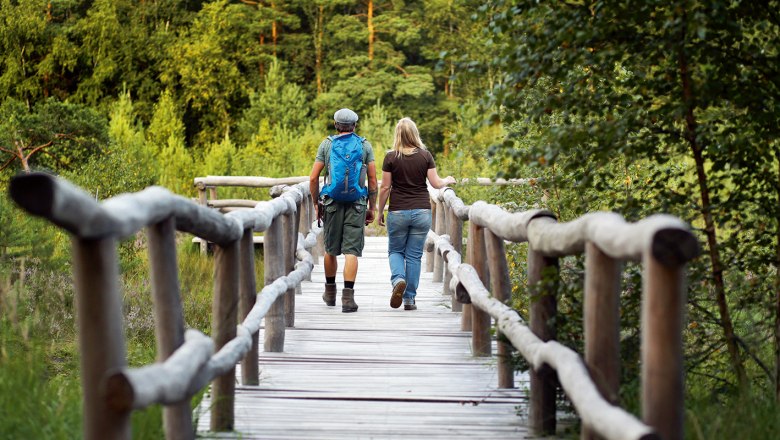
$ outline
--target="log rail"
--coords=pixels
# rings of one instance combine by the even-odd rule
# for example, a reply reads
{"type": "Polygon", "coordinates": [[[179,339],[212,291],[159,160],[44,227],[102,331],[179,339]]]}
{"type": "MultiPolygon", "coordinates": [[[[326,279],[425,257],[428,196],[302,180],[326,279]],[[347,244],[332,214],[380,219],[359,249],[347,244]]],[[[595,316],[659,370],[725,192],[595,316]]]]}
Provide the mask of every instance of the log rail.
{"type": "MultiPolygon", "coordinates": [[[[45,218],[71,233],[72,240],[86,439],[130,439],[130,412],[155,404],[165,405],[163,416],[166,439],[194,439],[190,399],[211,382],[211,431],[232,430],[236,363],[241,362],[242,384],[258,384],[258,330],[265,319],[264,351],[283,351],[285,328],[294,325],[295,292],[312,271],[320,229],[315,225],[307,180],[212,176],[196,179],[200,204],[156,186],[99,202],[68,182],[40,172],[13,178],[10,187],[11,197],[28,212],[45,218]],[[156,363],[138,368],[127,368],[117,257],[117,241],[145,229],[148,236],[158,358],[156,363]],[[214,244],[215,274],[211,338],[192,328],[185,331],[176,262],[176,231],[186,232],[214,244]],[[207,190],[216,202],[216,186],[272,187],[272,201],[206,203],[207,190]],[[254,271],[253,231],[264,232],[265,286],[257,293],[254,271]],[[215,208],[233,207],[224,216],[215,208]]],[[[517,349],[531,365],[530,428],[544,434],[555,432],[556,388],[560,383],[583,422],[583,439],[683,439],[682,338],[685,264],[700,253],[698,242],[684,222],[667,215],[656,215],[631,224],[615,213],[592,213],[562,224],[545,209],[513,213],[480,201],[466,206],[452,188],[431,191],[434,222],[426,243],[426,268],[452,298],[452,311],[461,312],[461,330],[472,332],[472,347],[476,356],[491,356],[491,320],[504,338],[498,338],[498,387],[514,387],[510,352],[517,349]],[[620,282],[623,261],[638,261],[643,265],[641,402],[642,420],[618,407],[620,282]],[[555,341],[556,279],[559,258],[585,254],[584,311],[584,357],[555,341]],[[504,242],[528,243],[527,275],[529,287],[535,294],[528,325],[506,303],[512,294],[504,242]],[[462,262],[464,222],[468,226],[467,263],[462,262]]],[[[525,184],[524,179],[494,184],[525,184]]]]}
{"type": "Polygon", "coordinates": [[[10,196],[22,207],[32,214],[43,217],[70,233],[72,241],[84,410],[84,439],[131,439],[130,420],[131,411],[155,404],[164,404],[163,421],[166,439],[195,439],[190,400],[197,392],[211,383],[212,402],[211,428],[215,431],[232,430],[236,363],[241,362],[243,384],[258,384],[258,338],[261,321],[265,318],[265,351],[283,352],[285,327],[292,326],[294,319],[294,295],[301,282],[309,277],[314,263],[309,250],[315,246],[320,229],[312,223],[313,213],[307,183],[277,188],[278,197],[271,201],[257,203],[253,208],[233,211],[225,215],[158,187],[151,187],[136,193],[120,195],[99,203],[87,193],[64,180],[40,172],[16,177],[11,181],[10,196]],[[117,240],[134,235],[145,227],[147,231],[158,359],[156,363],[138,368],[128,368],[127,364],[117,257],[117,240]],[[187,232],[215,244],[215,271],[211,338],[194,329],[186,330],[181,303],[176,256],[175,231],[187,232]],[[254,266],[253,231],[265,231],[265,286],[257,293],[254,266]]]}
{"type": "Polygon", "coordinates": [[[516,348],[531,365],[529,421],[533,430],[544,434],[555,433],[555,391],[558,382],[572,402],[583,423],[582,438],[629,439],[683,439],[683,391],[682,335],[685,298],[684,265],[700,253],[698,241],[682,221],[669,215],[655,215],[631,224],[615,213],[590,213],[570,222],[559,224],[551,212],[542,209],[510,214],[497,206],[479,201],[466,206],[451,187],[430,191],[434,222],[426,243],[427,269],[433,272],[433,281],[444,281],[443,294],[452,296],[452,311],[462,311],[461,330],[472,331],[472,347],[476,356],[491,356],[490,331],[492,317],[498,329],[512,344],[498,343],[498,387],[511,388],[513,378],[509,352],[516,348]],[[621,265],[623,261],[639,261],[643,267],[643,287],[641,322],[641,386],[642,422],[618,406],[619,376],[619,304],[621,265]],[[585,357],[555,341],[556,278],[559,257],[585,254],[584,323],[585,357]],[[529,286],[538,296],[530,308],[530,324],[526,324],[518,314],[505,304],[512,296],[504,242],[528,243],[527,273],[529,286]],[[463,263],[461,255],[464,221],[468,221],[468,264],[463,263]]]}

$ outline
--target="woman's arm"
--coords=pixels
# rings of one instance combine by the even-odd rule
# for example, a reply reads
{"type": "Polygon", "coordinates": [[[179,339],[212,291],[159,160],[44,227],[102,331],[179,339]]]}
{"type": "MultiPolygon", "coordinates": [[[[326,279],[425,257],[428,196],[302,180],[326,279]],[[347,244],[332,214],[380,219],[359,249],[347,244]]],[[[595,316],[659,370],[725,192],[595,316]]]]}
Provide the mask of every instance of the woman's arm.
{"type": "Polygon", "coordinates": [[[444,179],[440,178],[435,167],[433,168],[429,168],[427,172],[427,177],[432,186],[436,189],[439,189],[445,186],[457,183],[454,177],[450,176],[445,177],[444,179]]]}
{"type": "Polygon", "coordinates": [[[381,227],[385,225],[384,220],[384,208],[389,196],[392,185],[392,176],[391,172],[383,171],[380,189],[379,191],[378,214],[378,223],[381,227]]]}

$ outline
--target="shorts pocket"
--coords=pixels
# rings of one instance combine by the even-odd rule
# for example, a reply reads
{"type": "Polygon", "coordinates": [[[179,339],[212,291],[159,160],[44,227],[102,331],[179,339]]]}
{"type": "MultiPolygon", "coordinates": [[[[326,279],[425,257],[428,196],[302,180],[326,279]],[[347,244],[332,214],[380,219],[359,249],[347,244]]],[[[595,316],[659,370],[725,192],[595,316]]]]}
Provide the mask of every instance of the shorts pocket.
{"type": "Polygon", "coordinates": [[[336,204],[335,203],[331,203],[324,206],[324,217],[325,219],[329,218],[334,214],[335,214],[338,208],[336,204]]]}

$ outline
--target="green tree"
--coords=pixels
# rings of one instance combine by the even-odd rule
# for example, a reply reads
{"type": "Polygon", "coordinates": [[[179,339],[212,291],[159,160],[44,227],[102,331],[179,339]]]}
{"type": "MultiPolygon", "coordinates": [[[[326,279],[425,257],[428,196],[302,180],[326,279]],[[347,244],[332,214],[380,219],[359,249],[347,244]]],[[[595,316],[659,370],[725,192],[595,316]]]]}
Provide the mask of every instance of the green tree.
{"type": "Polygon", "coordinates": [[[487,62],[489,55],[485,53],[483,43],[484,37],[480,31],[481,22],[470,18],[480,2],[461,0],[430,0],[423,2],[422,16],[425,23],[422,33],[420,53],[427,59],[436,62],[435,77],[437,85],[440,84],[446,97],[451,99],[457,96],[469,98],[481,93],[489,84],[489,77],[475,77],[455,82],[459,79],[456,73],[460,59],[464,59],[472,63],[487,62]]]}
{"type": "Polygon", "coordinates": [[[238,4],[229,4],[227,0],[219,0],[207,4],[198,13],[192,25],[182,32],[170,47],[163,65],[161,79],[169,89],[178,91],[178,99],[187,110],[186,120],[195,125],[191,128],[203,142],[219,139],[233,123],[234,114],[248,98],[247,92],[252,84],[258,83],[258,68],[261,52],[256,42],[262,27],[258,20],[257,10],[238,4]]]}
{"type": "Polygon", "coordinates": [[[112,0],[96,0],[89,9],[84,17],[80,19],[74,27],[73,32],[81,49],[85,71],[73,97],[94,106],[103,100],[105,92],[112,93],[111,87],[122,74],[127,74],[132,69],[127,64],[128,54],[124,51],[130,51],[134,49],[129,43],[133,37],[130,26],[123,26],[120,17],[127,15],[127,9],[119,10],[123,3],[112,0]]]}
{"type": "Polygon", "coordinates": [[[250,106],[245,110],[242,118],[238,124],[238,139],[247,140],[258,131],[263,120],[269,121],[293,131],[297,131],[309,123],[310,111],[309,100],[303,88],[296,84],[288,82],[281,64],[278,60],[273,60],[263,81],[264,85],[261,91],[253,93],[250,97],[250,106]]]}
{"type": "Polygon", "coordinates": [[[0,51],[3,55],[2,62],[0,66],[0,99],[9,97],[21,100],[29,103],[42,97],[41,83],[37,70],[42,60],[46,55],[47,43],[50,37],[47,27],[46,6],[47,1],[35,0],[20,2],[9,0],[0,0],[0,51]]]}
{"type": "Polygon", "coordinates": [[[326,27],[333,17],[337,7],[351,4],[355,0],[297,0],[296,6],[302,10],[308,20],[310,28],[310,35],[314,50],[314,64],[313,66],[315,79],[316,91],[317,96],[323,93],[326,89],[324,78],[324,71],[325,59],[327,55],[326,51],[329,34],[326,31],[326,27]]]}
{"type": "Polygon", "coordinates": [[[213,143],[207,147],[203,160],[202,168],[199,175],[212,175],[223,176],[234,175],[235,170],[233,164],[235,160],[237,151],[236,147],[231,140],[227,133],[222,141],[217,143],[213,143]]]}
{"type": "Polygon", "coordinates": [[[129,91],[125,91],[112,106],[109,118],[108,133],[109,142],[104,155],[94,156],[83,166],[74,172],[68,174],[68,179],[91,192],[101,199],[112,197],[121,193],[139,191],[156,183],[158,171],[153,151],[146,148],[143,126],[137,118],[129,91]]]}
{"type": "Polygon", "coordinates": [[[50,98],[29,108],[22,102],[12,99],[6,99],[0,106],[0,151],[4,156],[1,170],[17,164],[27,173],[34,167],[41,167],[56,171],[74,169],[87,161],[90,156],[98,154],[103,150],[107,141],[106,122],[98,113],[91,109],[80,105],[66,103],[50,98]]]}
{"type": "MultiPolygon", "coordinates": [[[[699,225],[707,246],[709,279],[715,310],[734,376],[743,387],[748,384],[743,358],[752,349],[736,334],[731,308],[737,298],[729,298],[725,260],[740,255],[738,248],[766,249],[766,243],[738,232],[767,222],[764,216],[746,216],[740,204],[753,204],[774,220],[764,228],[777,237],[778,225],[777,118],[769,109],[774,108],[778,98],[777,61],[778,23],[775,2],[749,6],[736,1],[703,2],[692,1],[672,6],[661,2],[627,3],[612,1],[554,3],[523,1],[495,1],[482,9],[490,16],[488,31],[494,36],[488,49],[498,54],[492,67],[504,74],[488,96],[490,107],[503,109],[502,120],[541,124],[552,115],[558,119],[541,142],[522,152],[529,162],[563,166],[580,176],[579,185],[593,186],[596,173],[581,170],[583,162],[597,167],[609,164],[617,154],[625,157],[628,163],[652,163],[653,176],[646,183],[658,192],[653,200],[645,200],[645,209],[666,209],[699,225]],[[687,207],[697,206],[695,215],[687,207]]],[[[764,272],[763,268],[778,261],[771,252],[763,261],[738,260],[734,270],[764,272]]],[[[707,303],[693,290],[691,301],[705,307],[707,303]]],[[[616,167],[604,167],[615,179],[616,167]]],[[[504,145],[514,151],[512,139],[504,145]]]]}
{"type": "Polygon", "coordinates": [[[145,150],[154,155],[155,167],[158,171],[160,185],[164,186],[173,191],[180,194],[189,194],[192,188],[193,170],[194,161],[185,144],[185,128],[171,93],[166,90],[155,107],[154,115],[146,132],[146,145],[145,150]]]}

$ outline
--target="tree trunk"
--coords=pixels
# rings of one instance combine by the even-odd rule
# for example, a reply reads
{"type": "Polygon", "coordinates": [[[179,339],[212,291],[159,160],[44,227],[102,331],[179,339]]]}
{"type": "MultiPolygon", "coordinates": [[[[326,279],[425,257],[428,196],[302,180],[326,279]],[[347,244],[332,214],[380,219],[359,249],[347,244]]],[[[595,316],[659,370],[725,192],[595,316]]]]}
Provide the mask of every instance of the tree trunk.
{"type": "Polygon", "coordinates": [[[368,54],[369,62],[373,61],[374,57],[374,52],[375,30],[373,20],[373,0],[368,0],[367,11],[367,16],[368,40],[368,54]]]}
{"type": "MultiPolygon", "coordinates": [[[[775,296],[775,331],[774,335],[775,359],[775,386],[776,400],[780,402],[780,273],[775,276],[774,284],[775,296]]],[[[776,259],[775,264],[776,268],[780,268],[780,216],[778,219],[776,234],[776,259]]],[[[778,154],[778,176],[780,176],[780,154],[778,154]]],[[[778,193],[778,203],[780,203],[780,190],[778,193]]]]}
{"type": "Polygon", "coordinates": [[[318,6],[317,26],[315,42],[316,58],[315,68],[316,76],[317,93],[318,97],[323,91],[322,80],[322,64],[324,32],[323,28],[324,12],[324,6],[318,6]]]}
{"type": "Polygon", "coordinates": [[[29,159],[29,155],[25,155],[24,146],[20,141],[15,141],[15,145],[17,149],[17,153],[16,155],[19,159],[23,169],[26,174],[31,172],[28,161],[29,159]]]}
{"type": "MultiPolygon", "coordinates": [[[[272,36],[273,52],[273,56],[276,57],[277,55],[278,27],[278,24],[275,18],[272,23],[272,36]]],[[[274,12],[276,12],[276,7],[275,2],[271,2],[271,7],[274,12]]]]}
{"type": "Polygon", "coordinates": [[[701,200],[701,211],[705,225],[705,229],[712,269],[715,297],[719,310],[720,323],[722,327],[733,370],[743,390],[749,385],[737,343],[727,301],[723,275],[724,269],[720,255],[715,223],[711,212],[712,208],[702,147],[698,144],[697,133],[697,121],[694,113],[695,103],[690,68],[686,55],[684,42],[687,31],[687,17],[684,11],[682,21],[683,25],[682,32],[683,44],[679,45],[680,49],[678,61],[685,109],[685,129],[684,136],[690,147],[695,161],[701,200]]]}

